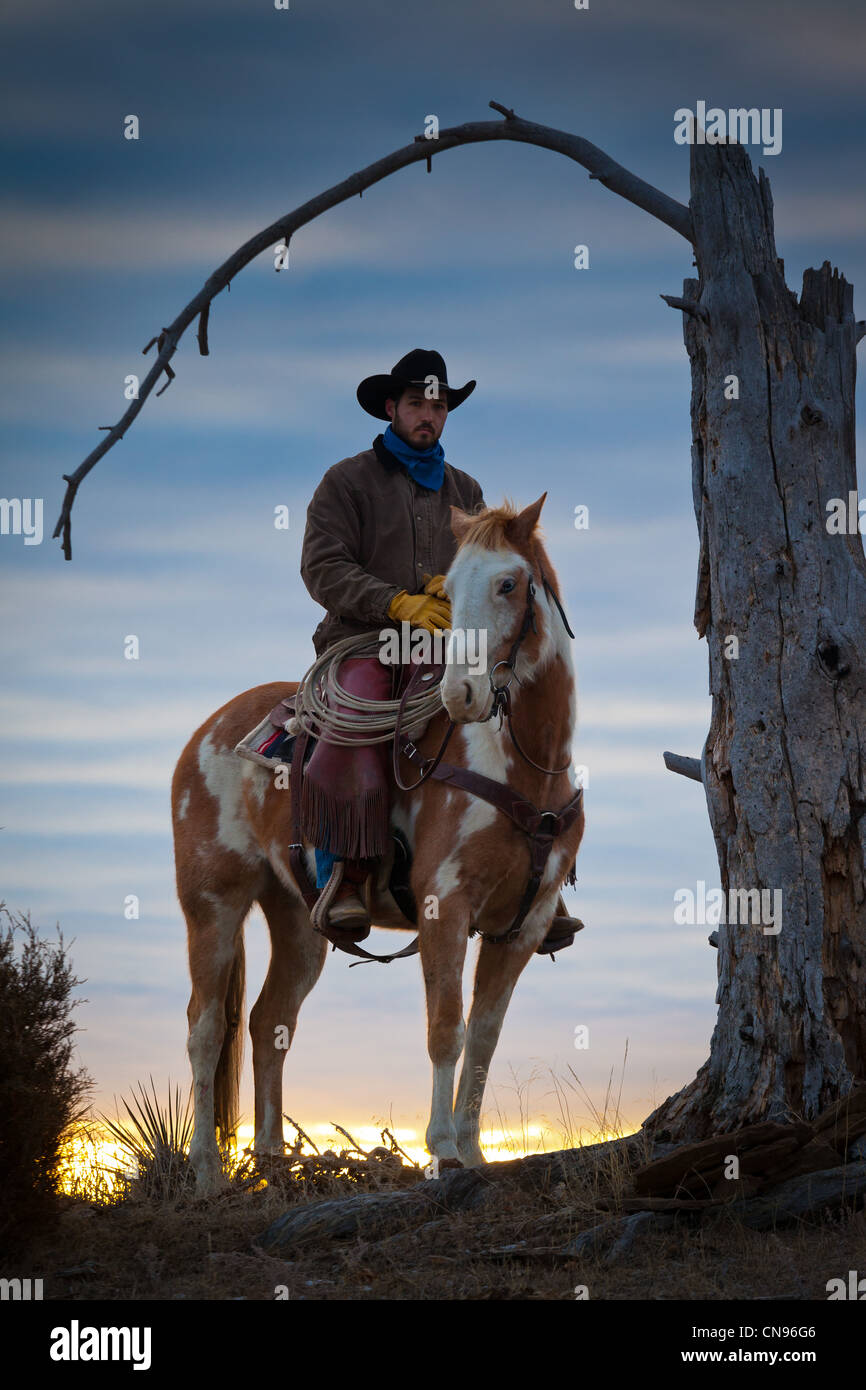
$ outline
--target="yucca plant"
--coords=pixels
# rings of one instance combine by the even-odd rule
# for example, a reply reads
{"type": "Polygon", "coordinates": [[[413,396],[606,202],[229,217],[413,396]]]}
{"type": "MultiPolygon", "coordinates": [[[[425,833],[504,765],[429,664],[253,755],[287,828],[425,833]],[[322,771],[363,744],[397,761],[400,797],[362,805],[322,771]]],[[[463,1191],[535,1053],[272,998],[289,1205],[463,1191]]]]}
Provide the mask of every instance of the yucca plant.
{"type": "Polygon", "coordinates": [[[174,1198],[190,1186],[194,1178],[187,1154],[193,1131],[193,1119],[190,1106],[191,1092],[182,1105],[179,1088],[175,1087],[173,1097],[169,1083],[167,1104],[160,1105],[152,1075],[150,1081],[151,1094],[137,1082],[138,1095],[133,1094],[131,1102],[121,1097],[129,1122],[101,1117],[103,1123],[123,1153],[128,1157],[132,1175],[118,1171],[116,1175],[127,1196],[141,1196],[154,1201],[174,1198]]]}

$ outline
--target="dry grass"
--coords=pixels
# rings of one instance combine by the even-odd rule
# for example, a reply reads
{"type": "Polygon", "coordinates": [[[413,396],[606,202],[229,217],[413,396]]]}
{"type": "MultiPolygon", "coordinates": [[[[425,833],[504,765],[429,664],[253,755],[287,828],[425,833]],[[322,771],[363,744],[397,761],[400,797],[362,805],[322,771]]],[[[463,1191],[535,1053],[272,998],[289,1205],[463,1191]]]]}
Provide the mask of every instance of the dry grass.
{"type": "MultiPolygon", "coordinates": [[[[629,1160],[625,1144],[602,1149],[580,1176],[542,1185],[531,1192],[503,1183],[494,1203],[478,1212],[435,1217],[377,1240],[332,1240],[287,1259],[274,1258],[257,1247],[257,1237],[290,1206],[367,1192],[392,1192],[418,1183],[422,1175],[384,1130],[382,1146],[366,1152],[344,1130],[345,1147],[320,1153],[298,1125],[285,1154],[255,1165],[250,1153],[226,1157],[226,1188],[212,1199],[197,1199],[185,1175],[185,1116],[177,1094],[162,1108],[153,1092],[127,1105],[127,1159],[135,1171],[113,1186],[95,1172],[66,1197],[59,1226],[30,1248],[27,1267],[13,1272],[44,1279],[45,1298],[67,1300],[272,1300],[277,1296],[310,1300],[573,1300],[577,1285],[586,1285],[593,1300],[826,1299],[826,1281],[866,1267],[866,1213],[808,1222],[771,1234],[750,1231],[721,1214],[702,1226],[683,1225],[645,1236],[624,1260],[611,1266],[595,1255],[565,1258],[554,1253],[580,1232],[607,1218],[595,1208],[599,1197],[616,1201],[625,1193],[637,1154],[629,1160]],[[524,1239],[531,1244],[521,1255],[496,1253],[524,1239]]],[[[612,1135],[619,1124],[619,1096],[611,1089],[596,1112],[574,1074],[553,1084],[564,1147],[575,1147],[571,1104],[579,1095],[600,1134],[612,1135]]],[[[529,1080],[516,1085],[519,1113],[515,1147],[529,1138],[529,1080]]]]}
{"type": "Polygon", "coordinates": [[[602,1164],[585,1183],[562,1184],[536,1195],[505,1191],[493,1210],[440,1217],[371,1244],[358,1239],[330,1242],[322,1249],[301,1251],[291,1260],[276,1259],[255,1249],[258,1236],[292,1201],[323,1200],[322,1196],[306,1197],[277,1181],[244,1192],[231,1187],[215,1199],[127,1199],[106,1207],[70,1197],[56,1232],[32,1249],[26,1274],[44,1278],[46,1299],[231,1299],[272,1300],[282,1288],[291,1299],[342,1300],[573,1299],[576,1284],[587,1285],[591,1299],[826,1299],[826,1281],[866,1267],[866,1214],[811,1223],[773,1234],[752,1232],[719,1215],[711,1226],[677,1228],[647,1237],[621,1265],[609,1266],[593,1256],[562,1260],[543,1253],[529,1258],[500,1257],[490,1252],[527,1237],[546,1248],[558,1246],[600,1220],[592,1205],[596,1195],[614,1193],[623,1176],[602,1164]]]}

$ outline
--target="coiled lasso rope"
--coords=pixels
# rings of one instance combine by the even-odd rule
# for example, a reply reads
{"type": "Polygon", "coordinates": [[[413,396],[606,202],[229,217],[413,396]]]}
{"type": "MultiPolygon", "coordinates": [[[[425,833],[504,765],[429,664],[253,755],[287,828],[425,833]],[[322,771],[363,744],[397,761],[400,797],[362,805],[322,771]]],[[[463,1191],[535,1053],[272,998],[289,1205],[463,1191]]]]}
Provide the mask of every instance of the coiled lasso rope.
{"type": "MultiPolygon", "coordinates": [[[[305,731],[327,743],[356,746],[359,741],[371,744],[389,742],[395,732],[401,700],[370,700],[350,693],[337,681],[336,672],[339,663],[349,657],[376,655],[382,648],[378,630],[340,640],[325,651],[306,672],[297,693],[295,717],[287,723],[288,732],[294,734],[305,731]],[[336,704],[348,707],[352,713],[336,710],[336,704]]],[[[407,699],[401,728],[410,737],[419,736],[431,718],[443,708],[440,696],[440,676],[435,670],[422,677],[430,687],[407,699]]]]}

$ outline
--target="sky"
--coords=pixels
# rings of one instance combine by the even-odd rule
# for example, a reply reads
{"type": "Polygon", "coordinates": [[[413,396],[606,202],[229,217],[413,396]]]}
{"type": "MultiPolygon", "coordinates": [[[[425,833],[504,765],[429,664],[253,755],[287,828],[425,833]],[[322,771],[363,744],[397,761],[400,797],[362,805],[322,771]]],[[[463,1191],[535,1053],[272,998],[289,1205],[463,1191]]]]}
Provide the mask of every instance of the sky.
{"type": "MultiPolygon", "coordinates": [[[[580,705],[574,761],[588,767],[587,826],[569,906],[587,927],[557,960],[533,959],[516,987],[491,1074],[487,1125],[528,1116],[557,1134],[559,1078],[574,1130],[595,1128],[611,1084],[627,1129],[690,1079],[709,1053],[717,964],[704,927],[674,924],[674,893],[720,880],[702,788],[664,770],[663,749],[699,756],[710,719],[706,651],[692,625],[698,546],[691,496],[689,370],[680,315],[661,302],[695,272],[687,242],[553,152],[506,142],[456,149],[402,171],[299,231],[284,273],[265,252],[212,305],[208,358],[188,330],[173,363],[177,376],[83,484],[74,510],[71,564],[51,536],[69,473],[125,410],[124,377],[150,369],[140,351],[246,238],[345,176],[412,140],[432,113],[445,126],[492,118],[491,98],[531,120],[582,135],[681,203],[689,202],[688,148],[674,142],[674,111],[697,104],[782,109],[782,151],[750,158],[769,176],[788,285],[799,292],[804,269],[830,259],[855,286],[855,316],[866,318],[866,197],[862,177],[864,11],[854,3],[755,0],[699,9],[686,0],[594,0],[582,11],[563,0],[381,3],[156,0],[123,8],[106,0],[10,0],[0,21],[3,123],[0,497],[44,499],[42,543],[0,534],[0,618],[5,656],[0,687],[0,898],[50,935],[59,922],[81,978],[78,1046],[103,1111],[138,1081],[187,1083],[185,930],[174,887],[169,801],[172,768],[191,733],[218,705],[259,682],[298,679],[311,663],[318,610],[298,575],[306,504],[326,468],[370,445],[379,428],[355,401],[356,384],[418,345],[442,351],[452,379],[479,384],[442,435],[448,461],[479,479],[488,503],[548,495],[541,522],[572,626],[580,705]],[[289,506],[289,530],[274,529],[274,507],[289,506]],[[127,115],[139,116],[139,140],[122,136],[127,115]],[[589,247],[589,268],[574,269],[575,245],[589,247]],[[139,637],[140,659],[124,659],[127,635],[139,637]],[[589,507],[589,529],[574,529],[575,507],[589,507]],[[122,911],[129,894],[140,898],[138,921],[122,911]],[[589,1048],[573,1046],[580,1026],[589,1027],[589,1048]]],[[[353,971],[334,955],[304,1007],[286,1070],[284,1108],[304,1125],[388,1123],[423,1136],[430,1086],[419,962],[353,971]]],[[[246,923],[249,1004],[268,963],[265,922],[256,910],[246,923]]],[[[249,1062],[241,1102],[252,1113],[249,1062]]]]}

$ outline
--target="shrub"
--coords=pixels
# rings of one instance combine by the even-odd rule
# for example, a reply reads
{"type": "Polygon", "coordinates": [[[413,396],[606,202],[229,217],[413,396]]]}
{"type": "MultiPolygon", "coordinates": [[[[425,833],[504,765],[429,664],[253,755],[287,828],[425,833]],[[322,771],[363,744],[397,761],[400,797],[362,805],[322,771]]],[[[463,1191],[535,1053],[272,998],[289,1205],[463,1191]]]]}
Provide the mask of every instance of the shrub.
{"type": "Polygon", "coordinates": [[[73,1035],[77,1030],[70,1015],[77,1002],[69,996],[80,982],[73,974],[60,931],[56,946],[41,939],[26,914],[18,918],[0,901],[0,1247],[14,1253],[57,1213],[58,1205],[57,1179],[62,1143],[71,1126],[80,1119],[86,1107],[85,1098],[93,1083],[85,1069],[73,1067],[73,1035]]]}

